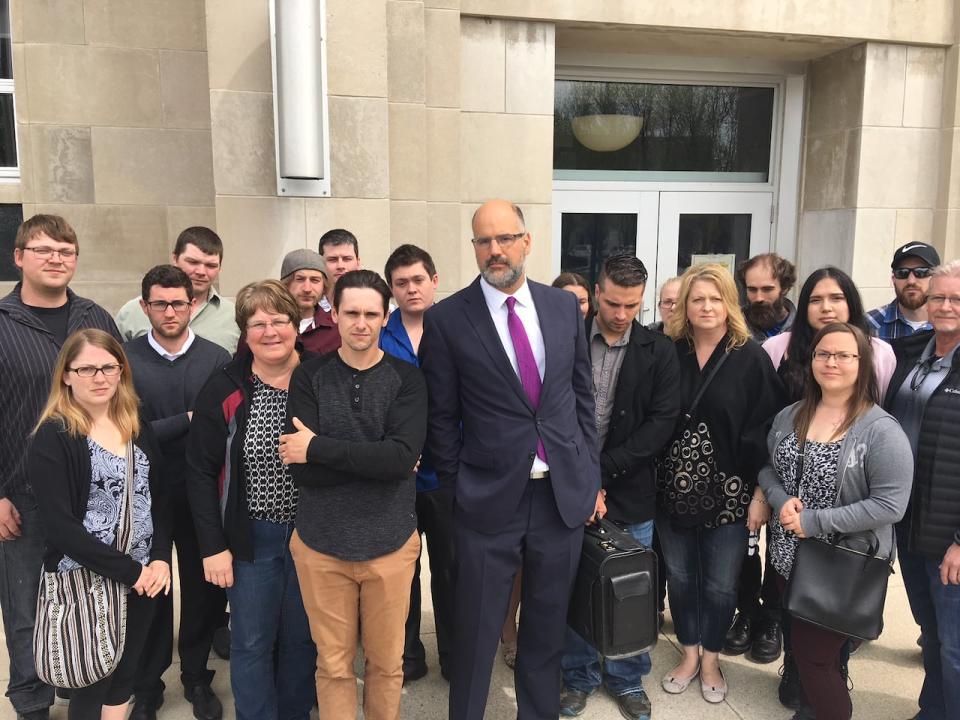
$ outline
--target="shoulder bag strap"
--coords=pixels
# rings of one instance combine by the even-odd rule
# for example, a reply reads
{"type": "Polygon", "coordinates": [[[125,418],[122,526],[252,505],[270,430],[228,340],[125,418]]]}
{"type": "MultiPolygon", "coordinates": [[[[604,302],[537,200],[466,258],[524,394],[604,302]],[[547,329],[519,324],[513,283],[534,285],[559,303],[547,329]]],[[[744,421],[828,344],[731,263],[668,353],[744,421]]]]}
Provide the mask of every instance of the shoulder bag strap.
{"type": "Polygon", "coordinates": [[[126,468],[124,488],[124,497],[117,542],[118,547],[122,549],[125,554],[129,554],[133,536],[133,523],[132,512],[135,478],[134,466],[135,467],[134,445],[132,439],[127,442],[126,455],[126,468]]]}
{"type": "Polygon", "coordinates": [[[693,416],[704,393],[728,357],[731,352],[725,351],[721,356],[710,372],[701,384],[696,393],[690,407],[685,414],[686,420],[689,421],[693,416]]]}

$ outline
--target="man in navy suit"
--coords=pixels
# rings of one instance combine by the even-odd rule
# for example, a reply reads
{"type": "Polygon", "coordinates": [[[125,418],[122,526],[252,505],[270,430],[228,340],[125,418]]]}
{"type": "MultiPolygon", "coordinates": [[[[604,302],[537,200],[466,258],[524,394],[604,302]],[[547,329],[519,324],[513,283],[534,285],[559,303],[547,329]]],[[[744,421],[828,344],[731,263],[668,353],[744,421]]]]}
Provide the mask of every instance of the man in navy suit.
{"type": "Polygon", "coordinates": [[[590,366],[582,318],[574,294],[526,280],[524,264],[532,243],[520,209],[506,200],[492,200],[479,207],[472,220],[474,253],[481,275],[472,284],[426,312],[420,355],[429,390],[428,447],[441,484],[454,489],[458,577],[455,598],[455,630],[449,712],[451,720],[480,720],[484,713],[494,658],[516,571],[523,567],[522,604],[515,681],[519,720],[555,720],[559,713],[560,673],[569,597],[580,556],[584,524],[598,511],[603,512],[590,366]]]}

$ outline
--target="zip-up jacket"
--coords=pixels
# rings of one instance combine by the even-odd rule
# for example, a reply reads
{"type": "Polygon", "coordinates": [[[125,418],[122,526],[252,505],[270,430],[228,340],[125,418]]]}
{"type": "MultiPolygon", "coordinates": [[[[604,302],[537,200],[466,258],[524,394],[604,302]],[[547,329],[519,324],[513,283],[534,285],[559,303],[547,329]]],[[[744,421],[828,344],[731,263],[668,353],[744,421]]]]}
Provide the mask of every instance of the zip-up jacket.
{"type": "MultiPolygon", "coordinates": [[[[953,542],[960,544],[960,430],[960,353],[955,353],[952,366],[928,400],[921,421],[914,471],[913,493],[908,514],[910,521],[909,549],[933,560],[940,560],[953,542]]],[[[897,367],[886,392],[886,403],[888,407],[915,367],[929,341],[934,335],[932,330],[891,341],[891,345],[897,358],[897,367]]]]}
{"type": "MultiPolygon", "coordinates": [[[[245,476],[243,471],[242,452],[252,392],[252,354],[247,353],[236,358],[212,375],[197,397],[187,444],[187,469],[186,488],[202,557],[208,557],[229,549],[236,559],[251,562],[253,558],[253,545],[250,530],[245,476]]],[[[302,362],[316,356],[303,352],[301,356],[302,362]]]]}
{"type": "MultiPolygon", "coordinates": [[[[0,497],[32,492],[26,473],[26,458],[32,432],[49,394],[53,372],[60,346],[48,328],[24,304],[21,297],[21,282],[12,291],[0,300],[0,497]]],[[[95,328],[106,331],[122,342],[119,331],[109,313],[91,300],[78,296],[68,289],[68,335],[80,329],[95,328]]]]}

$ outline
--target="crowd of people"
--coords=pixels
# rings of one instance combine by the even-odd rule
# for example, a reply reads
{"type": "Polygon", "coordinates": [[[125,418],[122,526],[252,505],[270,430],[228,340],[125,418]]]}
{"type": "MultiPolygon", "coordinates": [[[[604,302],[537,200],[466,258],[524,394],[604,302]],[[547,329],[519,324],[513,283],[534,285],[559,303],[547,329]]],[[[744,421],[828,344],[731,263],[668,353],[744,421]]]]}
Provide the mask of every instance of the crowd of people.
{"type": "MultiPolygon", "coordinates": [[[[682,655],[660,680],[665,693],[680,694],[697,682],[704,702],[721,703],[730,691],[720,658],[745,653],[758,663],[784,661],[777,695],[796,720],[850,720],[849,660],[860,640],[788,613],[784,602],[804,539],[862,542],[886,562],[898,560],[924,655],[919,720],[960,718],[960,359],[960,261],[942,263],[935,247],[915,241],[896,249],[890,269],[895,300],[867,313],[851,277],[836,267],[819,268],[803,280],[795,305],[787,296],[798,279],[792,263],[772,253],[749,258],[733,272],[718,264],[695,265],[659,287],[657,324],[639,323],[648,270],[634,255],[603,258],[595,282],[564,272],[549,287],[527,277],[525,262],[534,245],[519,206],[495,199],[475,210],[471,238],[479,274],[470,285],[435,303],[440,276],[429,252],[408,243],[393,250],[381,275],[361,266],[358,238],[341,228],[284,257],[279,279],[252,281],[231,301],[216,291],[225,246],[210,228],[188,227],[178,237],[169,263],[151,268],[116,318],[69,288],[79,261],[79,238],[63,217],[36,214],[17,231],[14,258],[22,279],[0,303],[0,594],[10,667],[7,696],[23,720],[47,719],[56,692],[37,669],[49,639],[34,631],[45,582],[85,571],[126,593],[116,664],[91,683],[62,683],[70,720],[121,720],[152,720],[160,714],[176,636],[183,691],[197,720],[219,720],[224,712],[207,659],[213,647],[228,658],[237,719],[305,720],[316,706],[321,718],[353,718],[357,711],[357,647],[365,660],[362,705],[367,720],[398,719],[402,687],[429,673],[421,637],[420,542],[428,547],[440,675],[448,681],[451,720],[482,719],[497,651],[513,669],[519,719],[578,716],[601,686],[631,720],[649,720],[653,710],[643,682],[652,669],[649,653],[608,660],[566,623],[586,525],[603,516],[661,556],[661,624],[667,603],[682,655]],[[178,629],[174,627],[172,588],[182,597],[178,629]],[[766,525],[765,553],[756,548],[766,525]]],[[[84,652],[52,662],[82,663],[84,652]]]]}

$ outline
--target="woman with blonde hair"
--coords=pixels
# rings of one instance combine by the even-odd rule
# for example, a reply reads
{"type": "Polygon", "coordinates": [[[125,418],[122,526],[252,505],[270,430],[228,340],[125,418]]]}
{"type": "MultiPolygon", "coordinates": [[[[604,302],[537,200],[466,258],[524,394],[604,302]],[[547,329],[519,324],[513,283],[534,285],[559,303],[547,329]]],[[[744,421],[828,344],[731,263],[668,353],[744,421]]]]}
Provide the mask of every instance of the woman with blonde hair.
{"type": "Polygon", "coordinates": [[[736,606],[738,581],[748,535],[767,522],[770,512],[756,478],[767,457],[765,440],[770,420],[786,403],[784,391],[768,357],[751,337],[739,306],[735,283],[728,270],[717,264],[694,265],[682,277],[677,306],[665,329],[674,342],[682,372],[679,386],[682,414],[662,460],[658,481],[658,510],[656,521],[667,571],[670,610],[684,657],[661,681],[666,693],[682,693],[699,674],[703,699],[714,704],[723,701],[729,689],[719,666],[719,655],[736,606]]]}
{"type": "Polygon", "coordinates": [[[44,571],[65,574],[82,567],[129,588],[123,652],[113,672],[90,686],[72,690],[68,714],[69,720],[122,720],[126,712],[138,664],[154,610],[153,597],[170,590],[170,520],[157,466],[159,452],[148,425],[139,420],[137,399],[123,347],[108,333],[95,329],[83,329],[71,335],[63,345],[55,367],[49,398],[42,412],[28,454],[28,474],[35,493],[46,536],[44,571]],[[129,552],[118,549],[114,539],[129,526],[129,552]],[[132,488],[128,490],[128,455],[132,451],[132,488]],[[125,497],[132,490],[128,523],[125,497]]]}

